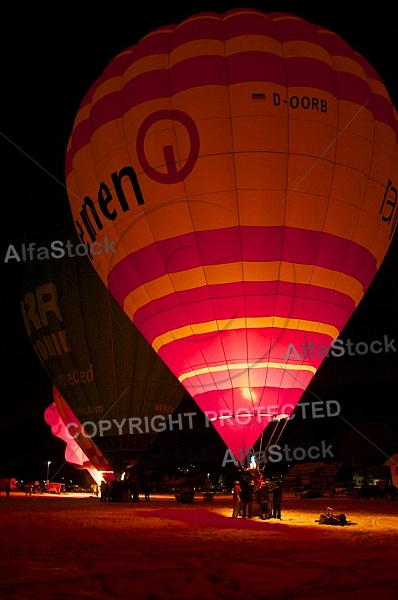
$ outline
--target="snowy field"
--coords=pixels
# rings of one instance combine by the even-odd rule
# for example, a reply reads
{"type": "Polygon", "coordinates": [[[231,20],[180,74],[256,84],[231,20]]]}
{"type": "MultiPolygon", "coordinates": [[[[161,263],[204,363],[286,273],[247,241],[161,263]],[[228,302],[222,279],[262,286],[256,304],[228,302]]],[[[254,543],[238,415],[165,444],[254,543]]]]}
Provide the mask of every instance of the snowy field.
{"type": "Polygon", "coordinates": [[[326,499],[308,500],[284,499],[281,522],[230,518],[232,498],[222,495],[207,505],[199,498],[191,505],[181,505],[170,499],[154,498],[150,503],[126,504],[103,503],[93,498],[12,495],[8,498],[0,497],[0,542],[1,562],[0,597],[17,600],[116,599],[151,600],[284,600],[307,599],[398,600],[398,503],[378,500],[326,499]],[[358,524],[344,527],[321,526],[315,521],[328,505],[358,524]]]}

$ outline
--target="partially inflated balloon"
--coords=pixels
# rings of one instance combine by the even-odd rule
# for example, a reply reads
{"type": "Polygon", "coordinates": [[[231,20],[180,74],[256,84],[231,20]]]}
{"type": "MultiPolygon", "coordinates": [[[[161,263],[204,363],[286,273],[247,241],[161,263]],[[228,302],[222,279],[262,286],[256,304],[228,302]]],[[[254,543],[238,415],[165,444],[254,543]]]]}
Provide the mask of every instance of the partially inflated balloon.
{"type": "Polygon", "coordinates": [[[77,116],[66,156],[66,178],[72,212],[81,242],[91,245],[91,262],[112,294],[204,411],[214,416],[214,424],[235,455],[251,446],[272,417],[290,414],[373,279],[390,244],[397,221],[397,116],[381,79],[368,62],[334,33],[287,14],[266,14],[242,8],[222,15],[210,13],[195,15],[179,25],[160,28],[117,56],[85,97],[77,116]],[[104,254],[104,247],[112,239],[117,252],[104,254]]]}
{"type": "MultiPolygon", "coordinates": [[[[168,418],[182,399],[185,390],[112,298],[89,263],[87,256],[78,256],[78,240],[73,230],[59,239],[57,250],[49,257],[35,263],[27,272],[23,288],[22,312],[28,334],[35,350],[50,378],[86,432],[81,435],[77,429],[71,429],[72,435],[78,434],[80,445],[85,452],[84,436],[91,438],[118,474],[131,461],[136,461],[148,447],[158,432],[167,427],[168,418]],[[74,256],[59,257],[60,248],[65,249],[74,256]]],[[[87,451],[90,459],[96,459],[90,453],[90,444],[87,451]]],[[[59,401],[57,407],[65,412],[59,401]]]]}
{"type": "Polygon", "coordinates": [[[84,462],[89,466],[89,462],[83,453],[79,445],[78,444],[69,433],[65,424],[62,420],[54,401],[45,411],[44,416],[45,421],[51,428],[53,435],[60,438],[66,443],[65,456],[65,460],[78,468],[84,468],[84,462]]]}
{"type": "MultiPolygon", "coordinates": [[[[102,474],[93,466],[88,458],[82,450],[78,443],[70,434],[67,424],[64,423],[54,401],[46,410],[44,414],[45,420],[51,428],[53,435],[60,438],[66,443],[65,454],[65,460],[78,469],[85,469],[92,477],[97,484],[100,484],[102,480],[102,474]]],[[[109,464],[106,470],[110,470],[109,464]]]]}
{"type": "MultiPolygon", "coordinates": [[[[49,412],[53,414],[53,420],[58,415],[62,422],[65,429],[62,436],[61,436],[70,448],[72,453],[70,462],[77,462],[73,460],[75,455],[81,455],[83,459],[81,465],[88,470],[92,475],[94,470],[97,472],[111,472],[112,470],[107,460],[94,442],[93,439],[83,427],[80,421],[73,412],[55,386],[53,386],[53,395],[54,401],[50,412],[48,408],[45,413],[45,420],[54,427],[55,423],[51,423],[51,419],[49,412]],[[79,449],[80,453],[76,450],[76,444],[79,449]]],[[[53,431],[54,435],[58,434],[53,431]]]]}
{"type": "Polygon", "coordinates": [[[65,459],[78,469],[85,469],[91,476],[98,486],[104,478],[111,480],[116,478],[109,463],[92,439],[83,428],[79,420],[70,408],[55,386],[53,386],[53,394],[54,400],[53,404],[46,409],[44,416],[46,421],[51,427],[52,433],[56,436],[64,440],[66,444],[65,455],[65,459]]]}

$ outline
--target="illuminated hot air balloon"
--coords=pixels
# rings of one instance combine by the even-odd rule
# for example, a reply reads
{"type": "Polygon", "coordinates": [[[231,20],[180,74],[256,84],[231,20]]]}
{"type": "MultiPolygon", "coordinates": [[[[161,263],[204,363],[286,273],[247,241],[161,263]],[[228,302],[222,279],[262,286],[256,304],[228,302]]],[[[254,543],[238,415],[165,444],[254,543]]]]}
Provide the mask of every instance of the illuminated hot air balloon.
{"type": "Polygon", "coordinates": [[[80,447],[69,432],[66,425],[61,418],[61,417],[54,401],[45,411],[44,416],[46,422],[51,428],[53,435],[61,439],[66,443],[65,456],[65,460],[77,467],[83,467],[85,462],[89,467],[89,461],[82,451],[80,447]]]}
{"type": "Polygon", "coordinates": [[[77,468],[87,470],[95,482],[99,485],[104,477],[111,477],[115,478],[111,466],[82,426],[79,420],[70,408],[55,386],[53,386],[53,393],[54,401],[45,411],[44,416],[45,420],[50,427],[53,434],[61,439],[66,443],[65,454],[65,460],[77,468]]]}
{"type": "Polygon", "coordinates": [[[73,230],[60,236],[53,258],[38,260],[26,275],[21,306],[26,329],[35,351],[59,393],[55,398],[58,410],[69,422],[74,414],[79,420],[78,426],[69,428],[71,433],[97,469],[101,470],[100,458],[91,452],[93,446],[84,440],[89,436],[111,466],[118,474],[130,463],[137,461],[159,432],[167,428],[168,418],[182,399],[185,390],[109,294],[90,264],[87,256],[79,256],[78,240],[73,230]],[[61,257],[61,249],[73,256],[61,257]],[[69,406],[73,415],[66,414],[69,406]],[[61,404],[62,396],[67,404],[61,404]],[[80,424],[85,432],[80,432],[80,424]]]}
{"type": "Polygon", "coordinates": [[[193,16],[177,26],[167,26],[154,31],[116,57],[86,95],[79,110],[66,156],[66,179],[75,226],[82,243],[92,244],[91,262],[119,304],[213,422],[235,457],[252,446],[271,418],[289,416],[374,277],[389,247],[397,222],[397,116],[382,81],[370,64],[334,33],[287,14],[266,14],[246,8],[219,15],[212,12],[193,16]],[[115,242],[116,253],[97,254],[107,238],[115,242]]]}
{"type": "MultiPolygon", "coordinates": [[[[91,463],[88,458],[82,450],[78,443],[69,433],[68,424],[65,424],[60,415],[54,401],[46,410],[44,414],[44,417],[47,423],[51,428],[53,435],[60,438],[66,443],[65,454],[65,460],[77,469],[85,469],[91,476],[97,485],[99,485],[103,478],[101,472],[96,469],[91,463]]],[[[109,464],[107,469],[107,471],[111,471],[109,464]]],[[[75,418],[75,420],[73,424],[77,423],[75,418]]]]}

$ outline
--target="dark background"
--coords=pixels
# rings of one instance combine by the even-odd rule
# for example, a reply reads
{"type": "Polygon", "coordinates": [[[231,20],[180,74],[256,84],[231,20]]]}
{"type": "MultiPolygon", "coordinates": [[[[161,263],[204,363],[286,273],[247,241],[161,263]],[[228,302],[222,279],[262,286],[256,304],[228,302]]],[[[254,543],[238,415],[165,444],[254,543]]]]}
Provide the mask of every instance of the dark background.
{"type": "MultiPolygon", "coordinates": [[[[39,363],[27,337],[20,311],[20,282],[28,263],[4,262],[8,245],[13,244],[18,249],[24,243],[35,242],[44,245],[53,239],[58,230],[72,222],[64,182],[64,160],[66,147],[77,110],[84,95],[115,55],[157,27],[178,22],[197,12],[222,12],[245,5],[266,12],[289,12],[335,31],[372,64],[381,76],[394,103],[398,107],[398,21],[395,2],[382,0],[376,3],[292,1],[190,2],[180,9],[150,0],[146,2],[86,2],[15,4],[0,8],[1,111],[0,140],[1,175],[0,198],[1,222],[1,313],[0,462],[5,475],[44,477],[46,460],[63,461],[63,443],[53,437],[43,418],[43,411],[52,401],[51,382],[39,363]]],[[[294,420],[286,428],[283,440],[296,445],[323,439],[333,440],[337,455],[360,464],[366,461],[382,463],[390,453],[398,450],[398,352],[385,354],[326,359],[302,401],[336,398],[342,406],[341,418],[294,420]]],[[[398,338],[397,282],[398,240],[396,236],[376,279],[340,337],[355,342],[398,338]]],[[[152,451],[156,462],[163,458],[173,464],[192,461],[206,450],[205,464],[219,464],[226,448],[213,431],[199,426],[190,432],[160,434],[152,451]]]]}

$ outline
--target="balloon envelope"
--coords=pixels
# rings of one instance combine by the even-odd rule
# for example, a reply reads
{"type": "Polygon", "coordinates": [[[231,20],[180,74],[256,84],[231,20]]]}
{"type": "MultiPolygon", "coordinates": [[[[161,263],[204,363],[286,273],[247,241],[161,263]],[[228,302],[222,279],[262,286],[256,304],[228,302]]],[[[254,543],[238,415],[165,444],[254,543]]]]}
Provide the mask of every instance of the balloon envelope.
{"type": "MultiPolygon", "coordinates": [[[[53,420],[58,415],[64,427],[59,429],[65,433],[62,437],[67,444],[71,449],[71,460],[67,459],[70,462],[76,462],[76,455],[82,455],[82,459],[81,466],[88,469],[91,474],[92,470],[110,472],[112,471],[111,467],[105,457],[82,426],[80,421],[73,412],[55,386],[53,386],[53,395],[54,401],[52,406],[53,420]],[[80,452],[76,451],[75,443],[80,452]]],[[[45,419],[49,425],[54,426],[49,418],[48,409],[45,413],[45,419]]],[[[52,432],[56,435],[58,433],[52,432]]]]}
{"type": "MultiPolygon", "coordinates": [[[[36,353],[55,386],[85,430],[85,434],[79,438],[83,451],[85,436],[92,437],[95,444],[118,473],[128,461],[137,460],[143,451],[147,449],[157,433],[166,427],[168,418],[183,397],[185,390],[109,294],[85,256],[68,256],[61,259],[51,258],[36,262],[26,275],[21,306],[27,331],[36,353]]],[[[70,241],[71,247],[76,248],[78,241],[73,230],[62,242],[70,241]]],[[[72,428],[72,435],[79,433],[72,428]]],[[[57,407],[63,411],[59,401],[57,407]]]]}
{"type": "Polygon", "coordinates": [[[44,419],[51,428],[53,435],[63,440],[66,444],[65,453],[65,460],[77,469],[83,469],[88,472],[98,486],[105,477],[115,477],[111,467],[106,459],[96,446],[91,438],[87,436],[79,421],[68,406],[54,385],[53,389],[54,401],[44,412],[44,419]]]}
{"type": "Polygon", "coordinates": [[[104,247],[106,238],[115,242],[116,253],[91,255],[91,262],[117,301],[205,412],[214,417],[214,425],[235,455],[252,445],[271,418],[290,414],[373,279],[387,251],[397,222],[397,116],[381,79],[368,62],[333,33],[288,14],[266,14],[246,8],[222,14],[207,13],[193,16],[180,24],[157,29],[116,57],[86,95],[77,116],[66,156],[66,179],[75,226],[82,242],[104,247]]]}

